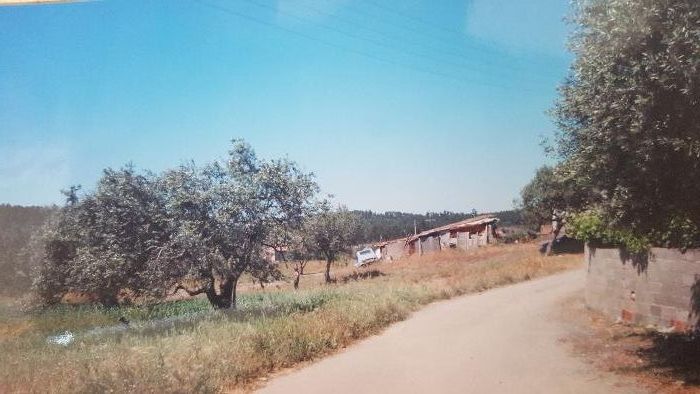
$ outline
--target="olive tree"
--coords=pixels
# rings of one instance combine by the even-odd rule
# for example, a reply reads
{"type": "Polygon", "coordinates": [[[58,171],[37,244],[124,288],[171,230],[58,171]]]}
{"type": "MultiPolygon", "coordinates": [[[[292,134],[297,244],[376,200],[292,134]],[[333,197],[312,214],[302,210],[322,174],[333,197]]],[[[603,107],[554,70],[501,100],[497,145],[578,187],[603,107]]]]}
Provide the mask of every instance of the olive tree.
{"type": "Polygon", "coordinates": [[[258,159],[251,147],[243,141],[234,140],[227,162],[216,161],[201,168],[191,164],[167,172],[163,175],[160,186],[166,198],[169,216],[175,230],[170,241],[161,247],[157,256],[158,264],[173,284],[191,295],[205,294],[212,305],[218,308],[235,308],[237,282],[242,274],[247,271],[259,276],[266,277],[275,271],[268,265],[275,264],[262,258],[264,250],[279,227],[292,229],[300,226],[317,188],[312,175],[302,172],[295,163],[285,159],[269,161],[258,159]],[[186,283],[197,284],[188,287],[186,283]]]}
{"type": "Polygon", "coordinates": [[[304,224],[302,236],[307,249],[312,253],[325,259],[326,263],[325,276],[326,283],[331,283],[330,271],[331,265],[336,260],[342,252],[348,252],[351,246],[357,240],[359,229],[359,223],[355,215],[344,207],[333,208],[329,202],[323,201],[317,205],[315,213],[308,218],[304,224]]]}
{"type": "MultiPolygon", "coordinates": [[[[567,177],[555,168],[548,166],[544,166],[538,169],[533,179],[522,189],[520,202],[521,214],[525,223],[533,227],[548,223],[552,223],[552,241],[556,240],[564,226],[567,212],[578,211],[589,199],[589,189],[578,184],[572,179],[567,177]]],[[[548,242],[546,254],[550,255],[553,242],[548,242]]]]}
{"type": "Polygon", "coordinates": [[[78,198],[76,187],[67,192],[67,203],[52,219],[44,230],[43,264],[36,282],[37,290],[49,301],[54,301],[64,293],[69,291],[93,294],[101,303],[109,306],[117,304],[120,290],[128,290],[134,295],[162,295],[164,291],[162,272],[153,266],[153,258],[158,247],[168,241],[170,232],[163,199],[157,191],[155,176],[149,173],[140,174],[130,165],[118,170],[106,169],[97,184],[95,191],[78,198]]]}
{"type": "Polygon", "coordinates": [[[557,152],[562,161],[562,171],[595,191],[595,201],[589,201],[588,206],[602,216],[607,225],[644,237],[661,246],[674,247],[700,246],[700,184],[700,131],[700,3],[696,0],[583,0],[578,2],[572,19],[576,29],[571,41],[571,48],[575,56],[569,77],[560,90],[560,97],[553,112],[560,131],[557,143],[557,152]]]}

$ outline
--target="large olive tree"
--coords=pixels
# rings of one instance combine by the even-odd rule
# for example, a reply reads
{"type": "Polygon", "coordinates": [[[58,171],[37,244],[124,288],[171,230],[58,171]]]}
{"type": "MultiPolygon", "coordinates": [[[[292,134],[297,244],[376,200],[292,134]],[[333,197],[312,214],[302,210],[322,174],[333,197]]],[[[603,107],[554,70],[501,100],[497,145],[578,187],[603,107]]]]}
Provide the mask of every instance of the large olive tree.
{"type": "Polygon", "coordinates": [[[242,141],[234,140],[227,162],[215,162],[202,168],[190,165],[166,172],[162,178],[161,187],[166,198],[168,211],[175,230],[172,238],[158,253],[159,264],[173,283],[186,290],[190,295],[205,294],[213,306],[220,308],[235,307],[237,282],[242,274],[247,270],[258,276],[273,272],[268,265],[272,263],[263,259],[263,249],[268,246],[273,236],[280,227],[291,229],[299,227],[310,205],[310,200],[318,190],[312,175],[303,172],[290,160],[275,160],[267,161],[258,159],[251,147],[242,141]]]}
{"type": "Polygon", "coordinates": [[[575,59],[566,83],[561,87],[560,98],[554,111],[555,118],[561,131],[558,137],[558,153],[563,163],[560,171],[595,190],[595,200],[587,205],[599,212],[610,226],[626,230],[659,244],[678,247],[700,246],[700,174],[700,2],[696,0],[582,0],[577,2],[573,20],[576,30],[570,43],[575,59]]]}

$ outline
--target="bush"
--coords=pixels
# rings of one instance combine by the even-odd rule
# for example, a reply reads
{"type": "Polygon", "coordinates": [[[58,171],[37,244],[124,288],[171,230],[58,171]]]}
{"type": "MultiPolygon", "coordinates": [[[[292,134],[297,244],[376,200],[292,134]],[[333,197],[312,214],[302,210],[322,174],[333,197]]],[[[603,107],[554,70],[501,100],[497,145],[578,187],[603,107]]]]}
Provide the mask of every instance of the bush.
{"type": "Polygon", "coordinates": [[[632,252],[637,253],[646,251],[650,245],[649,239],[635,235],[632,232],[616,229],[608,225],[599,212],[591,211],[586,211],[584,212],[570,215],[567,221],[567,234],[579,240],[605,246],[623,247],[632,252]]]}
{"type": "Polygon", "coordinates": [[[604,215],[596,211],[590,210],[575,214],[571,214],[567,220],[567,233],[573,237],[580,240],[606,246],[624,247],[631,252],[644,252],[650,247],[679,248],[683,250],[700,246],[700,229],[690,220],[676,217],[669,219],[664,230],[657,230],[645,235],[636,234],[632,231],[616,229],[604,215]]]}

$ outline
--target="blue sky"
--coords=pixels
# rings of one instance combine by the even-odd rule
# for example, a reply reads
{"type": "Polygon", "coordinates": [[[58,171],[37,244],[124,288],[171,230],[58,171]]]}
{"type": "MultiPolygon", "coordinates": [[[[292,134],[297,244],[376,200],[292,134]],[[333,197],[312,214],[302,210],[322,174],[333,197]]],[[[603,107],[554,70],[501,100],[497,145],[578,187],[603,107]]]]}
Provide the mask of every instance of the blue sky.
{"type": "Polygon", "coordinates": [[[322,190],[353,209],[424,211],[508,210],[537,167],[547,162],[538,143],[555,129],[546,112],[551,107],[572,57],[565,51],[567,0],[384,1],[380,0],[206,0],[108,1],[0,8],[0,203],[45,204],[62,202],[59,190],[71,184],[93,185],[103,168],[133,162],[137,167],[159,171],[192,159],[200,164],[225,155],[229,139],[246,138],[263,158],[287,156],[315,174],[322,190]]]}

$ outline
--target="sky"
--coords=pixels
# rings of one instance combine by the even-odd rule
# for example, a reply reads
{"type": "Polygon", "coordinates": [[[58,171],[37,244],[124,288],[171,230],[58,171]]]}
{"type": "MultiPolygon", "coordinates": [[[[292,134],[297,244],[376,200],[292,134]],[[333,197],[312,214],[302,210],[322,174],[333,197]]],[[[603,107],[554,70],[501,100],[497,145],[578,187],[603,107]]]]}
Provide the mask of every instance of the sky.
{"type": "Polygon", "coordinates": [[[553,105],[572,58],[566,50],[568,0],[407,0],[399,1],[377,0],[108,0],[65,4],[0,7],[0,203],[24,205],[61,204],[60,190],[77,183],[90,191],[104,168],[133,163],[136,167],[157,172],[192,160],[200,164],[225,157],[231,138],[245,138],[262,158],[288,157],[315,175],[322,191],[352,209],[416,212],[451,210],[485,212],[509,209],[538,167],[552,160],[544,156],[540,142],[556,130],[547,112],[553,105]]]}

